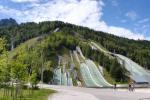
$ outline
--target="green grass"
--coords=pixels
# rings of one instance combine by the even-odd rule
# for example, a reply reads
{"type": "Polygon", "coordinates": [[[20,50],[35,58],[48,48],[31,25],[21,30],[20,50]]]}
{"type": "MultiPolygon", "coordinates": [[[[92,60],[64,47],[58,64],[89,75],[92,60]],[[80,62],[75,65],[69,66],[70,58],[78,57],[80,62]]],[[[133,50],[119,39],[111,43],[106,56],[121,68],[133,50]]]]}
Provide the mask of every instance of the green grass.
{"type": "MultiPolygon", "coordinates": [[[[29,94],[29,90],[23,90],[23,97],[21,97],[19,98],[18,96],[17,100],[47,100],[49,95],[50,95],[56,92],[56,91],[49,89],[41,89],[37,90],[33,90],[33,91],[34,92],[29,94]]],[[[0,93],[0,100],[13,100],[13,96],[12,98],[10,95],[6,97],[7,96],[4,97],[3,91],[1,88],[0,93]]],[[[32,92],[31,89],[30,92],[32,92]]]]}
{"type": "Polygon", "coordinates": [[[109,83],[113,85],[113,84],[117,83],[115,84],[128,84],[128,82],[127,81],[121,82],[116,82],[115,79],[113,79],[109,73],[108,74],[108,70],[107,72],[105,68],[103,71],[104,75],[104,77],[109,83]]]}
{"type": "Polygon", "coordinates": [[[114,58],[110,53],[110,51],[109,51],[100,44],[99,43],[95,41],[90,41],[95,43],[103,50],[101,50],[97,48],[100,52],[102,52],[111,59],[115,59],[114,58]],[[105,51],[105,52],[104,53],[104,51],[105,51]]]}
{"type": "Polygon", "coordinates": [[[111,84],[117,83],[116,82],[106,70],[106,69],[103,70],[104,76],[104,78],[111,84]]]}
{"type": "Polygon", "coordinates": [[[90,40],[92,41],[89,42],[94,42],[95,43],[103,50],[107,52],[110,52],[98,42],[90,40]]]}
{"type": "Polygon", "coordinates": [[[32,39],[25,41],[27,42],[22,43],[15,48],[14,49],[14,50],[9,52],[9,56],[10,58],[14,57],[17,53],[19,51],[22,49],[25,49],[26,47],[30,47],[29,48],[37,43],[39,38],[41,37],[37,37],[32,39]]]}

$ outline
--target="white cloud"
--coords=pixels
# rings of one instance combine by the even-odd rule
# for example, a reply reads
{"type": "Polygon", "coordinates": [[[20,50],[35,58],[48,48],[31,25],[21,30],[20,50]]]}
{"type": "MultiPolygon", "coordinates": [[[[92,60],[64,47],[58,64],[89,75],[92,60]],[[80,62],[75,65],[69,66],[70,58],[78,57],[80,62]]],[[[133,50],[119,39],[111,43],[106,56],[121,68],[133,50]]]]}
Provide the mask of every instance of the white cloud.
{"type": "Polygon", "coordinates": [[[117,0],[112,0],[112,6],[118,7],[117,6],[119,5],[117,0]]]}
{"type": "Polygon", "coordinates": [[[122,37],[126,37],[130,39],[144,39],[144,36],[140,34],[136,33],[136,34],[132,32],[131,31],[124,28],[111,26],[110,28],[109,26],[109,32],[115,33],[117,35],[122,37]]]}
{"type": "Polygon", "coordinates": [[[130,11],[128,12],[124,15],[132,20],[136,20],[138,16],[136,12],[134,11],[130,11]]]}
{"type": "Polygon", "coordinates": [[[124,28],[114,26],[110,26],[105,22],[102,19],[103,12],[102,9],[104,5],[102,1],[103,0],[52,0],[54,1],[49,1],[47,2],[42,4],[38,3],[31,3],[31,4],[27,6],[31,8],[29,9],[23,10],[23,11],[10,8],[6,7],[0,7],[0,14],[4,14],[10,17],[17,19],[17,21],[22,22],[27,22],[32,21],[37,22],[50,20],[51,21],[58,20],[71,23],[73,24],[85,26],[93,29],[111,33],[119,36],[126,37],[132,39],[144,39],[144,36],[140,34],[136,34],[129,30],[124,28]]]}
{"type": "Polygon", "coordinates": [[[126,23],[128,21],[124,19],[120,21],[123,23],[126,23]]]}
{"type": "Polygon", "coordinates": [[[11,0],[12,2],[16,2],[20,3],[25,2],[38,2],[40,0],[11,0]]]}
{"type": "Polygon", "coordinates": [[[140,24],[142,24],[150,21],[150,19],[148,18],[144,18],[146,19],[143,19],[137,22],[140,24]]]}

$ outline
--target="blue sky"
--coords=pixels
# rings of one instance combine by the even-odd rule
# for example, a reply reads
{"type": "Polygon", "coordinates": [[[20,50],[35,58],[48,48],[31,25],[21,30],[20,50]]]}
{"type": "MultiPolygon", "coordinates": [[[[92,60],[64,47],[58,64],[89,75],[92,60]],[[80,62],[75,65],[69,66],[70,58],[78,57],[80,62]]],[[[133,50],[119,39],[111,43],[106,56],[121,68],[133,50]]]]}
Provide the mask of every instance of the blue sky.
{"type": "Polygon", "coordinates": [[[150,0],[105,0],[105,5],[103,9],[104,14],[102,18],[108,25],[112,25],[122,27],[129,29],[134,32],[136,33],[140,33],[144,35],[146,37],[150,37],[150,8],[149,3],[150,5],[150,0]]]}
{"type": "Polygon", "coordinates": [[[86,26],[93,29],[102,31],[106,32],[123,37],[129,38],[132,39],[143,39],[150,40],[150,10],[149,3],[150,5],[150,0],[0,0],[0,19],[6,18],[10,18],[11,17],[15,19],[20,23],[23,22],[29,22],[33,21],[36,22],[45,21],[50,20],[48,21],[58,20],[75,24],[83,26],[86,26]]]}

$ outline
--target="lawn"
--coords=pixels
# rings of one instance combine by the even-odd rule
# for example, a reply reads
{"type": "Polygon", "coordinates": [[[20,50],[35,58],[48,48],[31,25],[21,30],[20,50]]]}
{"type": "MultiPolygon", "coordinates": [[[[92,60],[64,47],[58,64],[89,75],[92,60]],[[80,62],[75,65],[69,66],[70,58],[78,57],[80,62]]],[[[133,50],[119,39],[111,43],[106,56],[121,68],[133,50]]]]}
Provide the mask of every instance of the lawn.
{"type": "MultiPolygon", "coordinates": [[[[23,90],[23,97],[18,97],[17,100],[47,100],[49,95],[50,95],[56,92],[56,91],[49,89],[40,89],[31,91],[30,89],[31,94],[30,92],[29,94],[29,90],[25,89],[27,90],[23,90]]],[[[9,96],[11,95],[7,96],[4,96],[3,89],[0,89],[0,100],[13,100],[13,97],[9,96]]]]}

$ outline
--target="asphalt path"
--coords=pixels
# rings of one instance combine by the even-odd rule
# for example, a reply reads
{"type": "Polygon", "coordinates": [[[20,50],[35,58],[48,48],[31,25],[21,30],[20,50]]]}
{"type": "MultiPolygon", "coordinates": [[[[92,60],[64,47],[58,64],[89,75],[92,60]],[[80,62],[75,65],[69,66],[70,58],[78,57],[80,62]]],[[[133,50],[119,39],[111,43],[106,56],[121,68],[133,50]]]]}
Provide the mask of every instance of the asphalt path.
{"type": "Polygon", "coordinates": [[[117,90],[106,88],[89,88],[77,87],[61,86],[49,85],[43,84],[39,86],[42,88],[53,89],[57,91],[58,92],[51,96],[49,96],[48,100],[150,100],[150,88],[139,88],[134,90],[136,91],[131,92],[127,90],[129,89],[115,89],[117,90]]]}

